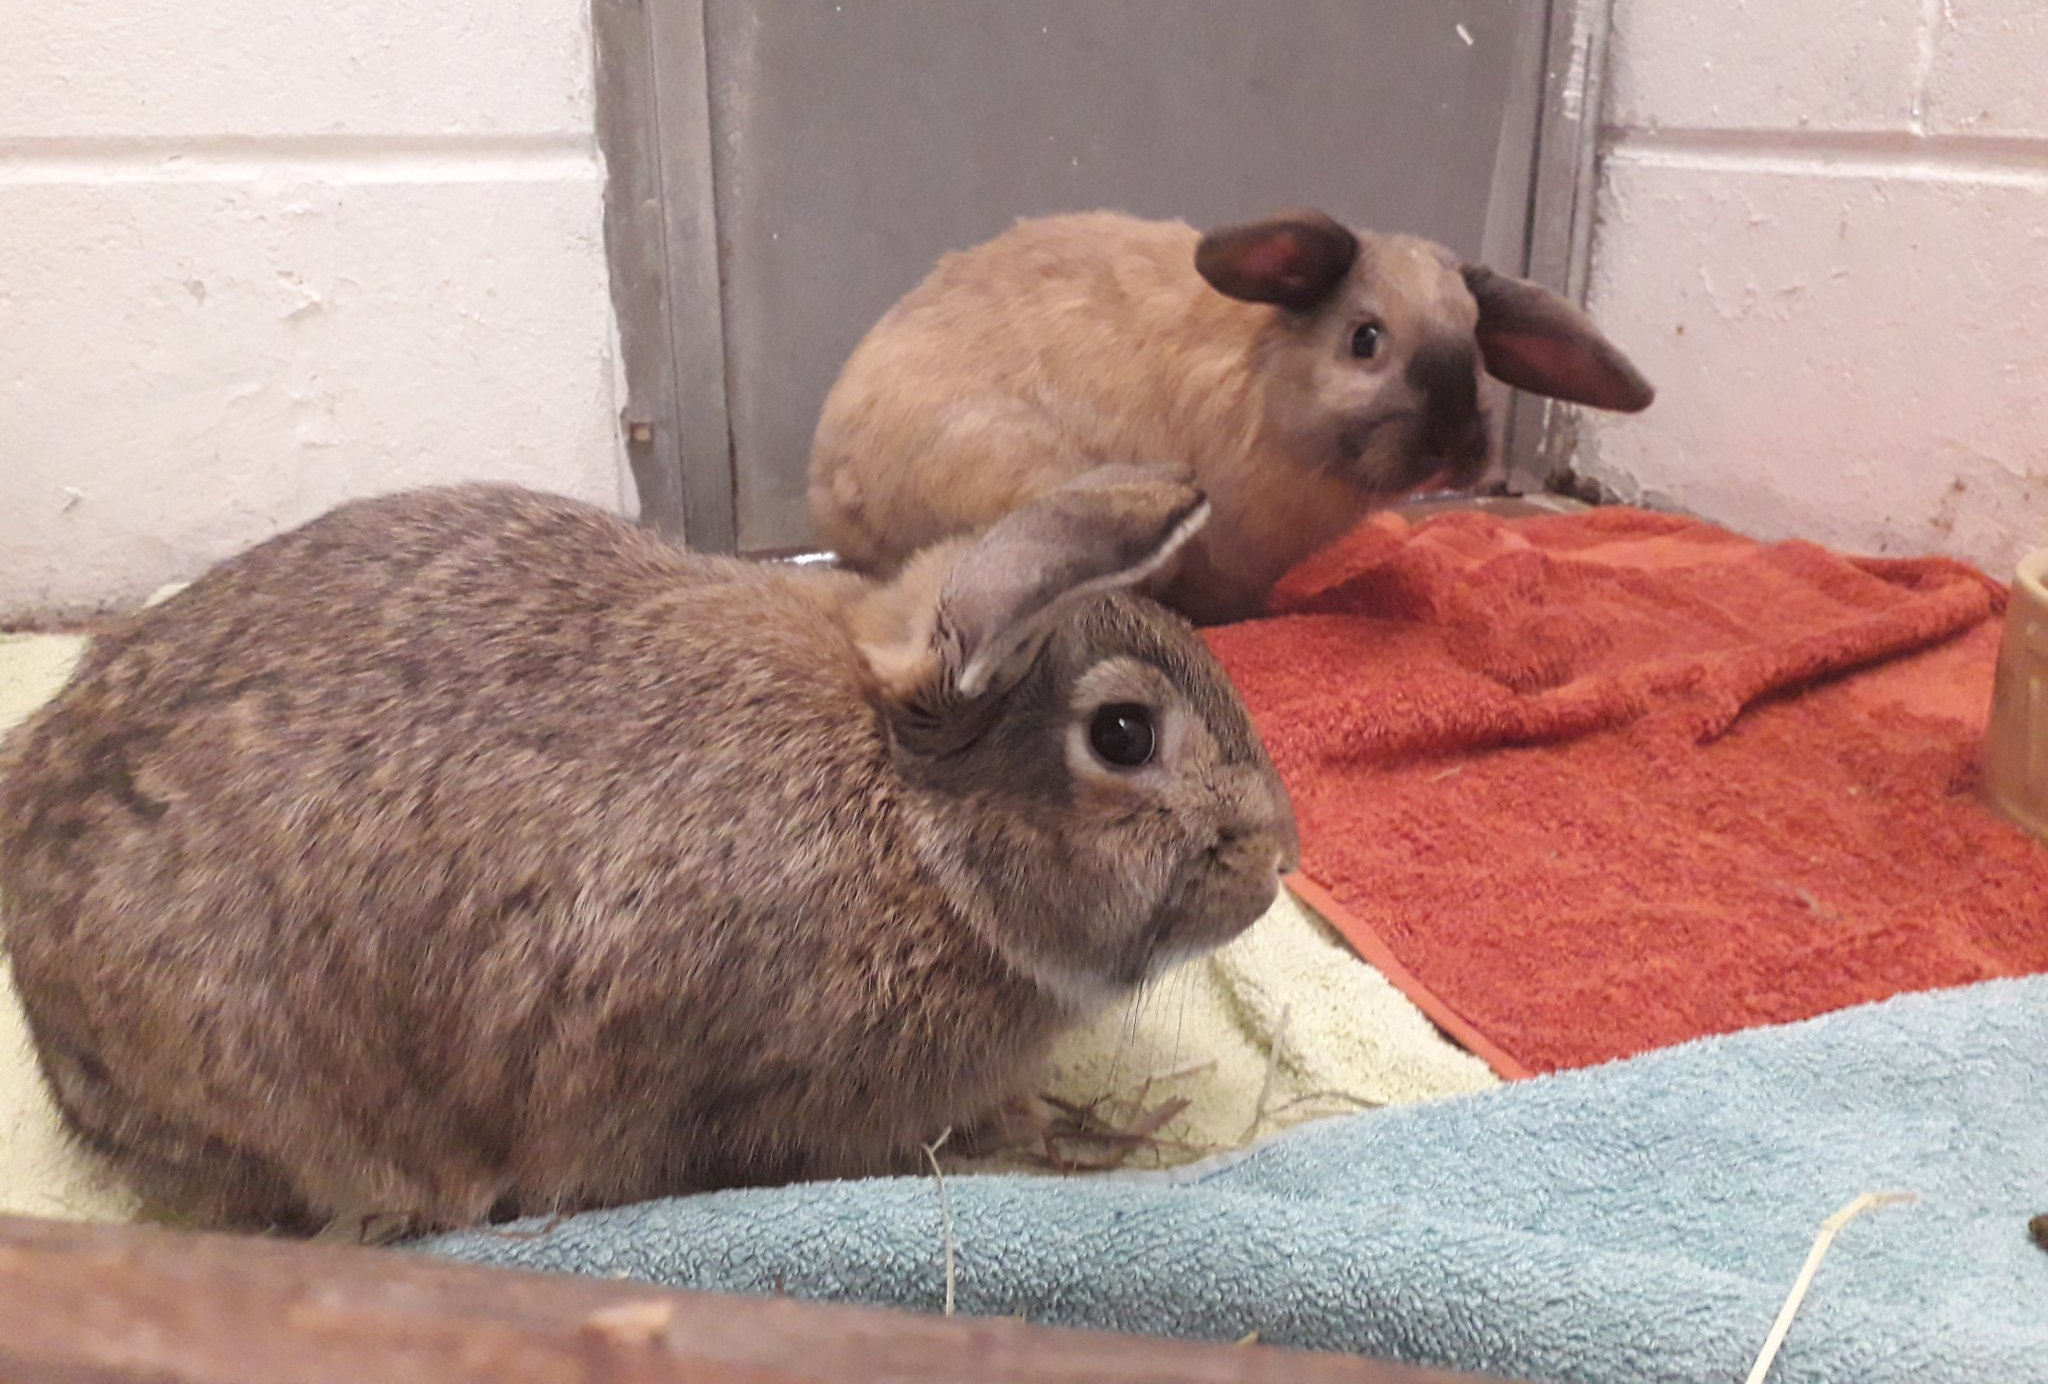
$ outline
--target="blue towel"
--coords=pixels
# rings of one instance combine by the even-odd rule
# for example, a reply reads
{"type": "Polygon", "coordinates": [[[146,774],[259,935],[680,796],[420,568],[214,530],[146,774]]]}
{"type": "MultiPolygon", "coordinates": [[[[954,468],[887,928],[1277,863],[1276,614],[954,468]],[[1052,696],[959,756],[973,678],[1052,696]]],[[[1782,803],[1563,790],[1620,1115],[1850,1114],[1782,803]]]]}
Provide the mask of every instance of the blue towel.
{"type": "MultiPolygon", "coordinates": [[[[1918,1202],[1867,1212],[1839,1234],[1779,1357],[1772,1381],[2048,1382],[2048,1254],[2029,1240],[2028,1218],[2048,1210],[2048,976],[1900,998],[1795,1025],[1697,1042],[1606,1067],[1529,1081],[1486,1094],[1325,1122],[1177,1175],[952,1177],[959,1311],[1216,1341],[1243,1337],[1551,1381],[1741,1381],[1825,1218],[1865,1191],[1911,1190],[1918,1202]]],[[[504,1265],[629,1277],[682,1287],[937,1309],[944,1291],[939,1204],[931,1181],[908,1178],[705,1195],[579,1215],[531,1241],[472,1231],[425,1243],[431,1251],[504,1265]]]]}

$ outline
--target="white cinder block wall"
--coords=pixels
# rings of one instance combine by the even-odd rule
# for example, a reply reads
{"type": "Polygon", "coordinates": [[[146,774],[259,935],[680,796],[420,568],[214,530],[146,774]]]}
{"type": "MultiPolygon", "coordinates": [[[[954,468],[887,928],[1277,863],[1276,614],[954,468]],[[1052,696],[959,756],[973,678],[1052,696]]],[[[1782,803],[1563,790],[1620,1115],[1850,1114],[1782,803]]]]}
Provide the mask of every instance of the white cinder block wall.
{"type": "Polygon", "coordinates": [[[2048,0],[1615,0],[1603,186],[1594,249],[1592,307],[1662,389],[1649,414],[1589,423],[1581,467],[1626,497],[1685,509],[1764,537],[1805,536],[1871,553],[1952,552],[2004,576],[2021,552],[2048,543],[2048,0]]]}
{"type": "Polygon", "coordinates": [[[266,5],[229,0],[38,0],[0,5],[0,617],[121,605],[351,496],[455,478],[504,477],[627,508],[630,491],[616,437],[613,349],[586,0],[352,0],[266,5]]]}

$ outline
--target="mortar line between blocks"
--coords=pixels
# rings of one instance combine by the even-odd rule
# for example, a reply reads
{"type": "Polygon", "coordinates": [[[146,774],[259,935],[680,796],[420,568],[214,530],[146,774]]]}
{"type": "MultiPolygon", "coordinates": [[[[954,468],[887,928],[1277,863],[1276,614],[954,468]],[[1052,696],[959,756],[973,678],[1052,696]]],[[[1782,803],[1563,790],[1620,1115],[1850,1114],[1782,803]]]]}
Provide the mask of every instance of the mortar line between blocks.
{"type": "Polygon", "coordinates": [[[292,181],[351,183],[407,183],[583,180],[598,176],[600,167],[594,135],[578,133],[411,136],[404,135],[216,136],[197,138],[21,138],[0,140],[0,185],[292,181]]]}
{"type": "Polygon", "coordinates": [[[1834,132],[1688,129],[1608,130],[1603,140],[1606,159],[1616,167],[1655,167],[1819,177],[1864,178],[1940,182],[1970,182],[2023,187],[2048,187],[2048,138],[1920,135],[1907,130],[1834,132]]]}

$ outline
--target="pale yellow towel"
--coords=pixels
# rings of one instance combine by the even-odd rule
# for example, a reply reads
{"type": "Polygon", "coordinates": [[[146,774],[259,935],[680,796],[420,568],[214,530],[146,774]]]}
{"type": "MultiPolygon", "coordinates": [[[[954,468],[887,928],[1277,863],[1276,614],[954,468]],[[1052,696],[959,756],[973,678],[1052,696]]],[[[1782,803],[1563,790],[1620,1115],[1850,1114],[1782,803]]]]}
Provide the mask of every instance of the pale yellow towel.
{"type": "Polygon", "coordinates": [[[87,641],[76,635],[0,634],[0,736],[25,719],[56,692],[67,679],[87,641]]]}
{"type": "Polygon", "coordinates": [[[1158,1167],[1226,1150],[1308,1119],[1480,1090],[1499,1083],[1486,1064],[1450,1043],[1415,1006],[1293,895],[1283,892],[1273,908],[1239,940],[1216,954],[1181,967],[1133,1005],[1107,1014],[1059,1043],[1045,1089],[1054,1100],[1055,1132],[1069,1134],[1079,1122],[1072,1107],[1080,1107],[1100,1137],[1059,1137],[1050,1150],[1019,1145],[998,1156],[973,1161],[976,1167],[1091,1166],[1158,1167]],[[1181,1111],[1141,1141],[1115,1135],[1143,1129],[1184,1100],[1181,1111]]]}
{"type": "MultiPolygon", "coordinates": [[[[116,1220],[133,1218],[139,1208],[133,1195],[109,1180],[95,1163],[70,1145],[62,1134],[32,1058],[24,1022],[5,963],[0,954],[0,1213],[67,1219],[116,1220]]],[[[63,684],[85,642],[70,636],[0,634],[0,735],[23,720],[63,684]]]]}
{"type": "MultiPolygon", "coordinates": [[[[1071,1035],[1059,1045],[1044,1091],[1064,1106],[1050,1106],[1052,1145],[1036,1137],[973,1163],[982,1167],[1159,1166],[1227,1148],[1308,1118],[1483,1089],[1497,1081],[1482,1063],[1452,1045],[1375,970],[1359,961],[1321,921],[1285,894],[1267,916],[1230,948],[1179,970],[1137,1001],[1071,1035]]],[[[0,964],[0,1213],[121,1221],[140,1213],[133,1195],[105,1178],[96,1162],[66,1142],[35,1069],[17,1000],[0,964]]],[[[62,685],[84,641],[67,636],[0,636],[0,734],[21,720],[62,685]]]]}

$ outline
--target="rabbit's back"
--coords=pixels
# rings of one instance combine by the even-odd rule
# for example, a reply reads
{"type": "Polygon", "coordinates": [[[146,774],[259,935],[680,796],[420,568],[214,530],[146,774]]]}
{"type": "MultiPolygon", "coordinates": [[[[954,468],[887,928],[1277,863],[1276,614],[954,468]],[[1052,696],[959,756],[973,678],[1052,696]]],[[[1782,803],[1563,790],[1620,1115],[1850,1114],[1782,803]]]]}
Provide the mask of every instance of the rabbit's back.
{"type": "MultiPolygon", "coordinates": [[[[756,802],[764,757],[824,757],[836,769],[876,747],[873,720],[831,653],[847,639],[828,598],[747,563],[686,554],[604,513],[570,502],[489,486],[361,501],[238,557],[178,595],[96,640],[70,686],[21,732],[6,805],[7,858],[18,873],[45,853],[75,855],[178,826],[188,849],[219,849],[288,873],[306,839],[319,838],[323,884],[337,856],[367,855],[388,871],[397,837],[531,842],[530,849],[580,859],[661,802],[665,818],[715,800],[707,825],[729,822],[756,802]],[[758,790],[738,799],[715,798],[736,777],[758,790]]],[[[841,782],[820,763],[814,783],[841,782]]]]}
{"type": "Polygon", "coordinates": [[[1208,291],[1192,270],[1198,234],[1184,223],[1148,221],[1117,213],[1085,212],[1025,220],[982,245],[948,255],[861,339],[826,398],[813,442],[809,504],[821,540],[862,571],[892,572],[920,548],[956,533],[971,532],[1098,464],[1173,458],[1205,476],[1215,456],[1247,445],[1259,407],[1243,359],[1262,321],[1259,313],[1208,291]]]}

